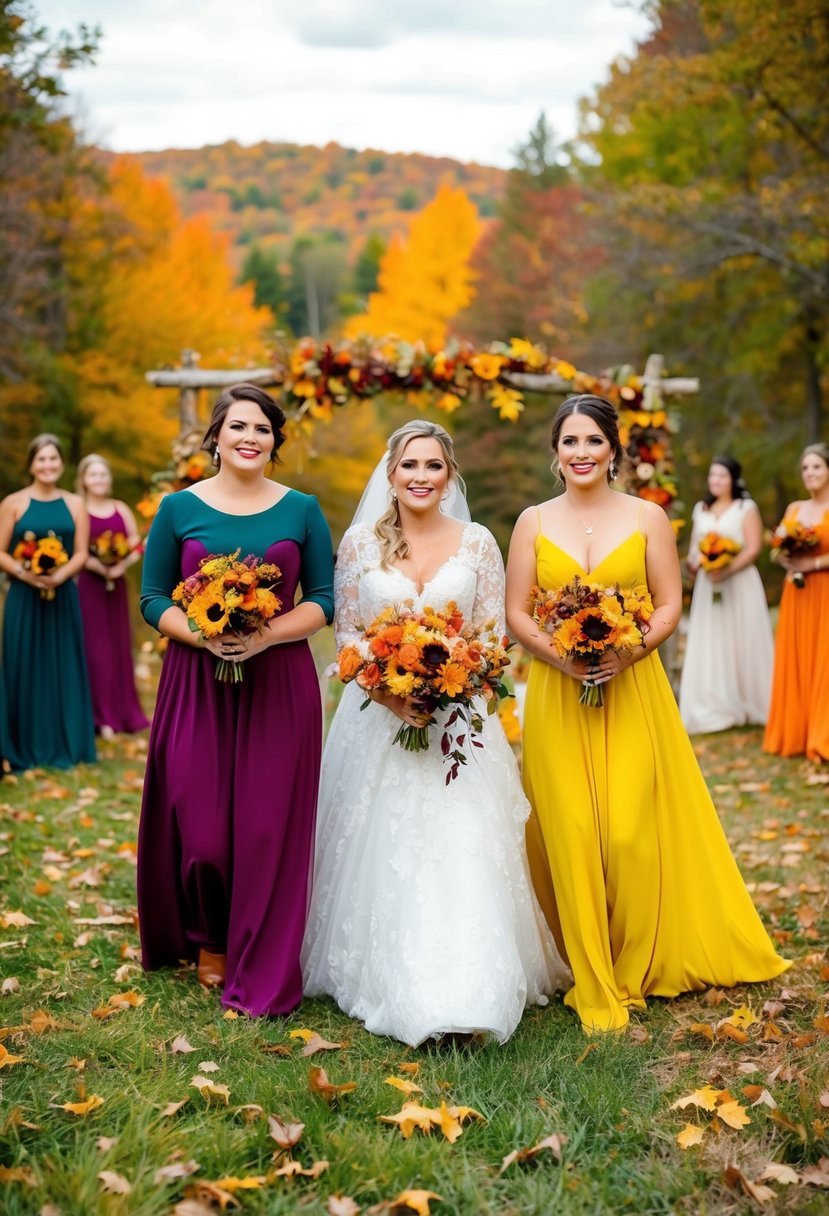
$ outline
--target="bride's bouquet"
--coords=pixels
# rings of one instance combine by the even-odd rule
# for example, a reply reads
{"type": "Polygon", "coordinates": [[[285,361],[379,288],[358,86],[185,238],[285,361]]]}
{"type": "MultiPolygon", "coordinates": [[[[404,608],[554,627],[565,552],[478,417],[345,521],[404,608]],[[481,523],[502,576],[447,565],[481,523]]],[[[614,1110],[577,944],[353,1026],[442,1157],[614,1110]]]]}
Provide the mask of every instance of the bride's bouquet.
{"type": "MultiPolygon", "coordinates": [[[[698,547],[701,567],[706,573],[723,569],[729,565],[741,550],[742,546],[735,540],[711,530],[699,542],[698,547]]],[[[722,601],[722,592],[716,587],[713,593],[713,602],[717,603],[722,601]]]]}
{"type": "MultiPolygon", "coordinates": [[[[509,695],[502,678],[508,665],[507,640],[494,633],[492,625],[479,634],[469,628],[456,604],[451,601],[441,613],[428,607],[415,613],[409,600],[397,607],[389,606],[368,626],[358,644],[344,646],[338,654],[339,678],[345,683],[355,681],[367,694],[376,689],[405,698],[416,704],[430,720],[420,728],[403,723],[392,741],[411,751],[423,751],[429,748],[429,725],[435,725],[434,712],[455,706],[443,725],[440,750],[450,765],[445,783],[455,778],[466,757],[462,749],[468,732],[472,746],[483,747],[479,737],[484,722],[475,702],[482,698],[489,714],[496,710],[498,699],[509,695]],[[460,722],[459,733],[451,731],[460,722]]],[[[368,697],[361,708],[371,704],[368,697]]]]}
{"type": "MultiPolygon", "coordinates": [[[[197,571],[177,585],[172,594],[172,600],[186,613],[190,629],[208,639],[230,631],[240,636],[261,630],[266,622],[280,610],[281,602],[272,590],[281,577],[281,571],[276,565],[262,561],[254,555],[249,555],[242,562],[238,560],[240,549],[228,555],[212,555],[201,560],[197,571]]],[[[230,660],[218,659],[215,670],[215,679],[225,682],[240,683],[243,678],[243,665],[230,660]]]]}
{"type": "MultiPolygon", "coordinates": [[[[780,556],[795,557],[808,555],[819,543],[819,537],[816,529],[802,524],[794,517],[788,517],[783,519],[771,535],[769,540],[772,560],[779,560],[780,556]]],[[[796,588],[801,589],[805,586],[805,575],[798,571],[791,574],[791,581],[796,588]]]]}
{"type": "MultiPolygon", "coordinates": [[[[535,586],[531,590],[530,612],[542,631],[550,635],[550,643],[561,659],[583,658],[591,668],[597,668],[603,654],[610,650],[629,655],[638,646],[643,646],[653,608],[651,597],[645,586],[628,589],[585,582],[577,575],[571,582],[555,590],[545,590],[535,586]]],[[[583,682],[579,703],[591,707],[601,707],[604,703],[604,688],[588,677],[583,682]]]]}
{"type": "MultiPolygon", "coordinates": [[[[33,531],[26,531],[11,555],[27,570],[37,575],[47,575],[68,562],[69,557],[60,539],[51,529],[44,537],[38,537],[33,531]]],[[[40,588],[40,598],[48,601],[55,600],[55,588],[40,588]]]]}

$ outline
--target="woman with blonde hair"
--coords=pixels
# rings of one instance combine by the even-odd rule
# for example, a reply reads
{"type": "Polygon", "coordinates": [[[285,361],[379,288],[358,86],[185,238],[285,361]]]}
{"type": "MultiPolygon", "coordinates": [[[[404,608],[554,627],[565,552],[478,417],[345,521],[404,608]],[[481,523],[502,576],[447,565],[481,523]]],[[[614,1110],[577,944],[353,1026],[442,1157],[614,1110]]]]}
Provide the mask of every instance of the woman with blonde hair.
{"type": "Polygon", "coordinates": [[[104,738],[116,732],[137,732],[148,726],[135,686],[127,588],[124,576],[128,568],[141,559],[140,539],[133,514],[125,503],[112,497],[112,471],[107,459],[94,453],[81,458],[76,475],[76,488],[85,501],[90,518],[90,547],[85,566],[77,578],[84,628],[86,652],[96,731],[104,738]]]}
{"type": "MultiPolygon", "coordinates": [[[[331,994],[346,1013],[363,1021],[368,1031],[392,1036],[411,1045],[449,1034],[485,1033],[502,1042],[513,1033],[527,1004],[546,1004],[546,995],[568,977],[531,890],[523,842],[528,806],[521,790],[516,764],[497,715],[485,719],[478,748],[467,735],[453,739],[465,758],[456,779],[449,783],[439,738],[450,711],[437,711],[429,749],[411,753],[393,742],[400,725],[423,725],[425,709],[409,696],[372,691],[369,705],[361,711],[366,694],[353,682],[346,687],[332,724],[323,757],[313,895],[302,955],[306,995],[331,994]]],[[[414,420],[394,432],[340,546],[335,577],[335,633],[338,647],[359,643],[364,631],[384,609],[408,603],[417,611],[456,605],[476,633],[492,628],[503,635],[503,563],[493,536],[470,519],[450,435],[435,423],[414,420]]]]}
{"type": "Polygon", "coordinates": [[[805,447],[800,459],[800,473],[808,498],[790,503],[783,517],[815,530],[819,542],[808,554],[780,559],[787,572],[780,608],[777,630],[771,704],[764,742],[764,751],[784,756],[805,755],[813,761],[829,761],[829,572],[829,445],[818,443],[805,447]]]}

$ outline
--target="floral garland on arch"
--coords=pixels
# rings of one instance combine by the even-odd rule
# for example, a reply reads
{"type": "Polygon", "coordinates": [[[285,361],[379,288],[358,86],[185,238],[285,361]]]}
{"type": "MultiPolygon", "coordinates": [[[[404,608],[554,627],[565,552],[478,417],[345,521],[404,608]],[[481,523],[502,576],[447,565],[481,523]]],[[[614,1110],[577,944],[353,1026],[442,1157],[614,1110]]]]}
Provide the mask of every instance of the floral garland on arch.
{"type": "MultiPolygon", "coordinates": [[[[573,364],[522,338],[494,342],[484,350],[454,339],[439,351],[392,337],[343,339],[333,343],[303,337],[288,351],[281,352],[273,373],[280,401],[288,416],[288,430],[300,441],[308,439],[316,425],[329,422],[337,410],[383,393],[401,393],[413,407],[424,411],[433,408],[450,415],[473,399],[486,399],[501,421],[515,423],[524,409],[524,393],[509,380],[514,375],[555,375],[563,384],[562,392],[595,393],[608,399],[619,409],[621,438],[631,462],[624,477],[627,490],[670,510],[677,496],[670,435],[678,429],[675,417],[660,407],[650,408],[642,379],[628,365],[594,375],[578,370],[573,364]]],[[[152,476],[150,489],[136,507],[148,527],[163,495],[196,483],[213,471],[208,453],[200,450],[202,435],[195,432],[174,443],[171,465],[152,476]]]]}

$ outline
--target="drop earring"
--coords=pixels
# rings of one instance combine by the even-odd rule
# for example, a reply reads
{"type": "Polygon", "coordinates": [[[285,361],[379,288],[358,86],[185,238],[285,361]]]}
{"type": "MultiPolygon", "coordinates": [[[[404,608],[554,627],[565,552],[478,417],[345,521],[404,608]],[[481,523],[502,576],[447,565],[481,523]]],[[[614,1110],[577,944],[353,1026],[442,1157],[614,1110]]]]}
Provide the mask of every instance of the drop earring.
{"type": "Polygon", "coordinates": [[[218,444],[215,443],[213,451],[212,462],[215,466],[218,466],[220,462],[218,444]]]}
{"type": "Polygon", "coordinates": [[[609,475],[611,482],[615,481],[617,478],[617,467],[615,462],[611,462],[609,469],[609,475]]]}

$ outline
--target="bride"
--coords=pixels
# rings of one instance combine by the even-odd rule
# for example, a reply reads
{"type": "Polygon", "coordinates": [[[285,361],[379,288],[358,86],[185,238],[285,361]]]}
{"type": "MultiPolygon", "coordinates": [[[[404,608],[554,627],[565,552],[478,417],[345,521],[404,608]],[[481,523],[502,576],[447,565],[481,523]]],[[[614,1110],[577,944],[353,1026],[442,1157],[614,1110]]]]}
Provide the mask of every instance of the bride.
{"type": "MultiPolygon", "coordinates": [[[[366,693],[353,682],[346,687],[332,723],[323,758],[313,891],[303,953],[305,995],[331,994],[346,1013],[363,1021],[368,1031],[394,1037],[413,1046],[445,1034],[487,1033],[502,1043],[513,1033],[527,1004],[545,1004],[547,994],[570,980],[532,892],[524,847],[524,825],[529,813],[513,756],[497,717],[485,718],[480,749],[465,742],[466,763],[448,786],[436,728],[426,752],[408,752],[392,742],[401,724],[422,725],[422,709],[407,698],[372,692],[370,706],[360,712],[366,693]]],[[[389,604],[441,610],[453,600],[476,631],[493,622],[504,633],[504,573],[500,553],[490,532],[470,520],[450,436],[441,426],[417,419],[395,431],[340,546],[335,579],[337,647],[357,643],[368,625],[389,604]]]]}

